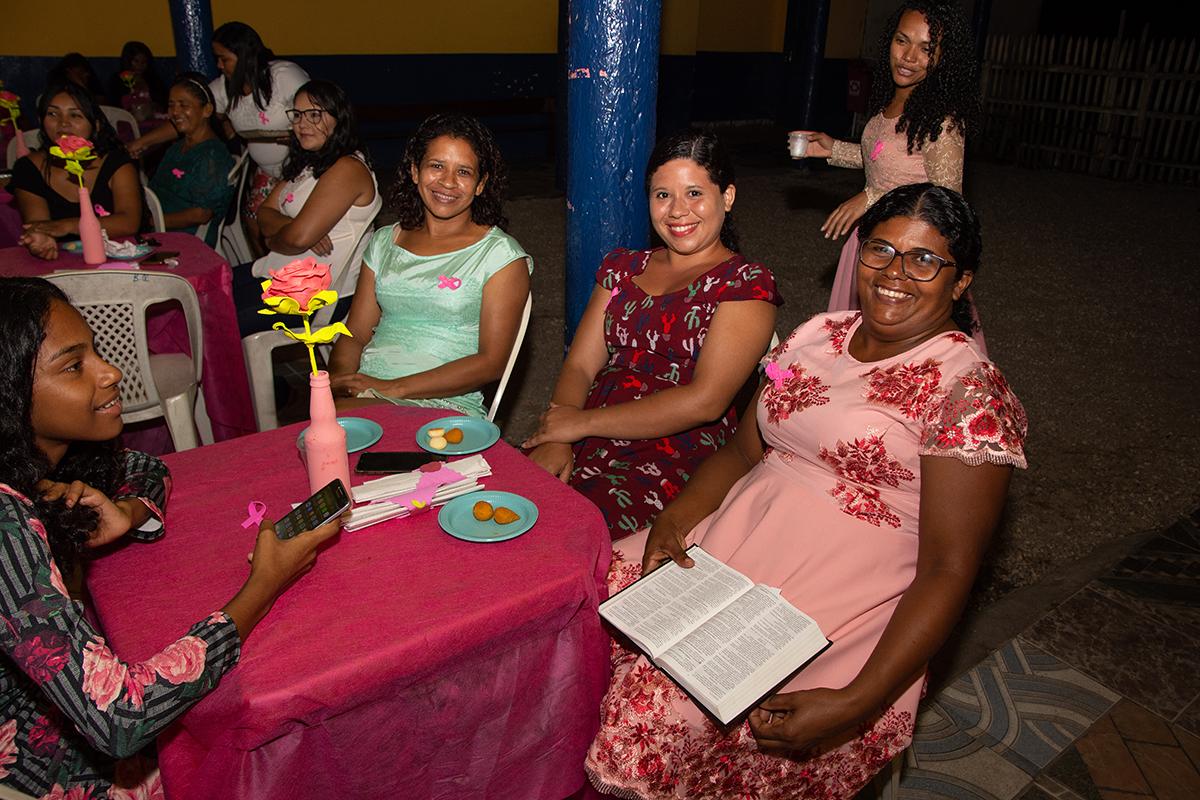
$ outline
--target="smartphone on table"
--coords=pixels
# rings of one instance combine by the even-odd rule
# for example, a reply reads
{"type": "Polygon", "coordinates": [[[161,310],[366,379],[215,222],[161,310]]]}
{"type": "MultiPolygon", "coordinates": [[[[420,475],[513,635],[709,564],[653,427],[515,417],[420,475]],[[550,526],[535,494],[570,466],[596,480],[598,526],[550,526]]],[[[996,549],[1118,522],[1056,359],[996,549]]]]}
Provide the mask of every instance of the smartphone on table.
{"type": "Polygon", "coordinates": [[[294,509],[275,524],[275,531],[278,538],[289,539],[305,531],[312,530],[338,517],[350,507],[350,498],[346,489],[340,479],[335,479],[294,509]]]}
{"type": "Polygon", "coordinates": [[[361,454],[354,471],[360,474],[388,474],[412,471],[419,468],[425,464],[437,461],[446,461],[445,457],[423,452],[401,452],[369,451],[361,454]]]}

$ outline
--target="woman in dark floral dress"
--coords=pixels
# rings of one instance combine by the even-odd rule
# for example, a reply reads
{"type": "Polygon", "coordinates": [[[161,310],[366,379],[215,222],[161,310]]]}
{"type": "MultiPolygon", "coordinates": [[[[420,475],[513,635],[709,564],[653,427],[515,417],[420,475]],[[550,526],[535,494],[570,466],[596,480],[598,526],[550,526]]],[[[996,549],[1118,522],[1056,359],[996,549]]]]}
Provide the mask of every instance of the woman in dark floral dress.
{"type": "Polygon", "coordinates": [[[772,335],[779,298],[771,271],[740,256],[730,214],[735,195],[733,170],[725,150],[711,133],[686,132],[667,138],[655,146],[647,170],[651,222],[666,246],[647,251],[616,250],[606,257],[597,273],[597,286],[580,323],[550,403],[536,434],[525,443],[535,461],[578,489],[600,508],[615,539],[646,528],[667,502],[678,493],[698,464],[728,441],[736,426],[735,395],[753,372],[772,335]]]}
{"type": "MultiPolygon", "coordinates": [[[[161,537],[170,481],[165,464],[149,455],[116,449],[114,439],[121,432],[120,371],[97,355],[88,325],[57,288],[42,279],[0,278],[0,521],[0,750],[0,786],[51,800],[155,799],[163,796],[157,772],[132,759],[114,764],[114,759],[135,755],[171,722],[216,685],[222,674],[237,663],[242,642],[288,584],[312,565],[317,546],[339,530],[336,522],[289,540],[278,540],[269,521],[261,525],[248,580],[223,608],[200,619],[178,639],[142,663],[121,662],[68,594],[59,567],[71,567],[83,550],[127,537],[148,542],[161,537]]],[[[171,580],[167,574],[146,579],[171,580]]]]}

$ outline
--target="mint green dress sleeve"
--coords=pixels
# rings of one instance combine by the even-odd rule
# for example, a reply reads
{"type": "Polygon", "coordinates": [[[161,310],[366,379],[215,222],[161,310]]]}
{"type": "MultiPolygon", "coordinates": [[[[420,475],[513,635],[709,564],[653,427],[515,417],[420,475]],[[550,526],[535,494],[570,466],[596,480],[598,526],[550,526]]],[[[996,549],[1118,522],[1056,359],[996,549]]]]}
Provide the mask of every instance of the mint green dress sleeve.
{"type": "MultiPolygon", "coordinates": [[[[382,315],[369,343],[363,352],[358,371],[387,381],[426,371],[478,352],[482,293],[487,281],[511,262],[524,258],[528,270],[532,272],[532,260],[515,239],[494,227],[478,242],[460,250],[433,256],[418,256],[394,244],[394,228],[388,227],[376,233],[364,254],[364,262],[374,270],[376,296],[382,315]]],[[[482,394],[477,391],[455,397],[418,400],[397,400],[370,393],[398,404],[445,408],[480,417],[485,416],[482,394]]]]}

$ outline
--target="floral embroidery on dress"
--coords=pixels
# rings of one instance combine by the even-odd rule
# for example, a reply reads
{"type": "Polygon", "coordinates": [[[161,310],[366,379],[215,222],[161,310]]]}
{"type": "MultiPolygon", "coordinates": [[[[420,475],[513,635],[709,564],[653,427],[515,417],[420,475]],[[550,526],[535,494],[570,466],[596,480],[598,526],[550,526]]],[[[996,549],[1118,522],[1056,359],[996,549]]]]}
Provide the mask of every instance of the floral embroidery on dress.
{"type": "Polygon", "coordinates": [[[867,401],[896,407],[907,417],[914,420],[928,413],[930,405],[941,398],[939,386],[942,379],[941,362],[931,358],[919,364],[915,362],[895,365],[884,370],[877,367],[861,376],[868,379],[863,395],[867,401]]]}
{"type": "Polygon", "coordinates": [[[860,315],[856,313],[840,320],[831,317],[827,318],[822,328],[829,337],[830,345],[829,352],[839,356],[844,352],[845,338],[850,328],[856,322],[860,315]]]}
{"type": "Polygon", "coordinates": [[[833,467],[837,475],[855,483],[851,486],[844,481],[838,481],[829,493],[840,501],[843,512],[877,526],[884,522],[896,528],[901,527],[901,520],[883,501],[876,485],[885,485],[898,488],[900,481],[914,481],[915,474],[887,452],[885,444],[880,436],[873,434],[848,444],[839,440],[834,451],[821,447],[819,457],[833,467]]]}
{"type": "Polygon", "coordinates": [[[976,368],[960,377],[941,406],[929,409],[920,455],[951,455],[970,465],[989,463],[1022,467],[1026,465],[1023,446],[1027,430],[1027,419],[1022,405],[1012,392],[1002,374],[990,363],[980,362],[976,368]]]}
{"type": "Polygon", "coordinates": [[[85,645],[82,667],[83,675],[82,689],[101,712],[106,711],[117,700],[126,681],[128,668],[120,662],[106,645],[103,637],[97,637],[85,645]]]}
{"type": "Polygon", "coordinates": [[[35,682],[41,684],[47,683],[65,667],[70,659],[70,655],[68,643],[64,635],[52,629],[45,629],[21,640],[13,650],[12,656],[35,682]]]}
{"type": "Polygon", "coordinates": [[[954,332],[947,335],[954,342],[960,344],[967,344],[971,339],[962,332],[954,332]]]}
{"type": "Polygon", "coordinates": [[[794,363],[787,371],[792,375],[767,385],[762,392],[761,401],[766,409],[769,422],[777,425],[795,413],[809,407],[828,404],[829,399],[826,393],[830,387],[816,375],[806,375],[804,367],[794,363]]]}

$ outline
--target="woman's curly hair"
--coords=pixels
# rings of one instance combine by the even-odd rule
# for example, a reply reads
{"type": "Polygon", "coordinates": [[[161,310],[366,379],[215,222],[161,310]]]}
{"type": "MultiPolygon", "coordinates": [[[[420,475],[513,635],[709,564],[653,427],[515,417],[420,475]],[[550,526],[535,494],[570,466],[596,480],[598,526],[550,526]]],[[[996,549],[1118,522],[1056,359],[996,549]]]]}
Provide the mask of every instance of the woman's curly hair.
{"type": "Polygon", "coordinates": [[[482,191],[471,203],[471,219],[476,224],[507,229],[508,223],[502,212],[502,199],[508,183],[507,168],[491,131],[472,116],[456,113],[437,113],[425,119],[407,143],[392,198],[402,230],[414,230],[424,226],[425,208],[416,185],[411,176],[413,168],[419,170],[430,143],[441,135],[467,141],[478,159],[479,178],[486,181],[482,191]]]}
{"type": "Polygon", "coordinates": [[[896,123],[895,132],[907,132],[908,152],[937,140],[946,119],[966,139],[976,123],[980,112],[978,65],[971,30],[960,8],[949,0],[905,0],[889,20],[876,54],[869,107],[869,116],[880,113],[892,99],[895,89],[890,63],[890,46],[903,14],[913,10],[923,15],[928,23],[933,50],[937,55],[936,62],[931,61],[926,78],[912,90],[896,123]]]}
{"type": "Polygon", "coordinates": [[[53,302],[69,303],[61,290],[46,280],[38,278],[0,278],[0,403],[4,409],[0,416],[0,481],[33,501],[36,517],[45,525],[52,555],[65,571],[75,562],[98,522],[97,512],[79,505],[69,508],[61,501],[48,502],[41,499],[36,484],[43,478],[65,482],[80,480],[109,495],[117,489],[122,471],[115,440],[100,443],[80,442],[72,444],[65,457],[52,470],[48,457],[36,445],[32,423],[33,386],[39,350],[45,337],[46,325],[53,302]]]}

